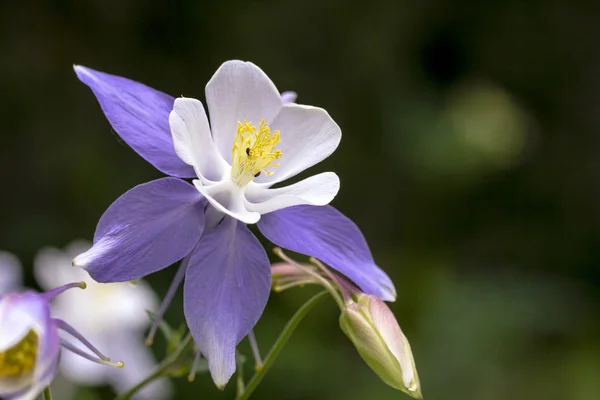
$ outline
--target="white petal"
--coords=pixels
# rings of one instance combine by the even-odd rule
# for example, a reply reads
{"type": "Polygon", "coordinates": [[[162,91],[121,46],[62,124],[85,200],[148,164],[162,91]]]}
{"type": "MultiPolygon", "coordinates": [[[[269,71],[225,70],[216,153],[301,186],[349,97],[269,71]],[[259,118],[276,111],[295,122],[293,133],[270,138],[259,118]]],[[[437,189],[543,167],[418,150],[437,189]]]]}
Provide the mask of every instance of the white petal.
{"type": "Polygon", "coordinates": [[[248,211],[244,203],[244,195],[243,190],[234,183],[228,180],[211,185],[206,186],[199,180],[192,181],[198,190],[210,203],[214,207],[219,211],[229,215],[234,218],[246,224],[255,224],[260,218],[260,213],[248,211]]]}
{"type": "Polygon", "coordinates": [[[88,240],[82,239],[76,239],[65,246],[65,253],[71,261],[77,256],[87,251],[92,247],[92,243],[88,240]]]}
{"type": "MultiPolygon", "coordinates": [[[[71,381],[80,384],[94,386],[106,384],[112,368],[91,362],[69,351],[62,351],[59,367],[62,374],[71,381]]],[[[93,338],[86,336],[96,347],[106,354],[112,354],[109,348],[106,348],[105,343],[99,342],[93,338]]],[[[115,356],[115,361],[119,358],[115,356]]]]}
{"type": "Polygon", "coordinates": [[[53,301],[53,311],[55,316],[72,322],[72,325],[84,335],[110,335],[120,331],[132,329],[143,329],[149,325],[150,321],[146,315],[145,310],[156,310],[158,303],[158,298],[144,280],[134,286],[129,283],[100,283],[93,281],[91,277],[85,280],[88,284],[86,291],[67,291],[53,301]]]}
{"type": "Polygon", "coordinates": [[[158,304],[158,298],[147,283],[143,281],[134,286],[128,283],[113,283],[105,284],[94,281],[84,269],[71,266],[71,260],[77,255],[88,250],[91,246],[90,242],[78,240],[69,244],[64,251],[53,248],[45,248],[39,251],[35,259],[35,274],[39,284],[45,289],[50,289],[76,281],[84,281],[88,284],[86,291],[67,291],[53,301],[53,312],[55,316],[66,320],[73,321],[74,327],[85,335],[103,333],[110,334],[117,331],[136,328],[143,329],[150,323],[144,310],[155,310],[158,304]]]}
{"type": "MultiPolygon", "coordinates": [[[[150,321],[147,316],[146,310],[156,310],[159,304],[159,300],[157,295],[145,281],[140,281],[134,286],[128,283],[121,283],[105,284],[111,286],[111,295],[110,306],[111,312],[103,314],[108,318],[112,314],[112,325],[120,330],[141,329],[141,330],[150,325],[150,321]]],[[[101,305],[96,305],[97,309],[101,305]]]]}
{"type": "Polygon", "coordinates": [[[226,163],[217,151],[212,139],[206,114],[201,102],[195,99],[189,98],[177,98],[174,103],[173,111],[170,113],[169,120],[175,150],[178,156],[186,163],[195,167],[197,174],[207,179],[214,181],[220,180],[224,168],[226,168],[226,163]]]}
{"type": "MultiPolygon", "coordinates": [[[[46,247],[39,250],[34,259],[34,274],[38,283],[43,289],[48,290],[76,281],[89,281],[90,277],[83,269],[72,266],[72,260],[78,253],[72,252],[68,253],[59,249],[50,247],[46,247]]],[[[78,242],[72,250],[78,249],[86,251],[91,247],[88,242],[78,242]]]]}
{"type": "Polygon", "coordinates": [[[273,189],[264,188],[263,186],[250,183],[246,192],[246,209],[264,214],[284,208],[292,206],[306,204],[320,206],[329,204],[339,191],[340,183],[338,176],[332,172],[326,172],[308,178],[289,186],[273,189]]]}
{"type": "MultiPolygon", "coordinates": [[[[61,351],[61,359],[59,364],[59,368],[62,375],[70,381],[80,385],[98,386],[109,383],[114,369],[110,367],[105,366],[91,362],[69,351],[61,351]]],[[[114,351],[113,343],[116,339],[112,336],[98,334],[98,335],[82,332],[86,338],[97,348],[114,361],[120,360],[121,355],[114,351]]],[[[74,342],[71,336],[64,334],[64,338],[68,341],[72,343],[74,342]]],[[[77,347],[82,348],[82,346],[75,344],[77,347]]],[[[122,371],[120,368],[115,370],[122,371]]]]}
{"type": "Polygon", "coordinates": [[[44,331],[45,327],[43,326],[44,318],[43,301],[33,295],[11,294],[0,298],[0,353],[19,343],[32,328],[39,333],[44,331]]]}
{"type": "MultiPolygon", "coordinates": [[[[46,384],[33,381],[28,390],[20,394],[16,398],[11,396],[11,399],[24,400],[34,400],[38,399],[43,390],[46,386],[46,384]]],[[[11,389],[17,388],[18,386],[13,386],[11,389]]],[[[24,386],[21,382],[20,386],[24,386]]],[[[3,391],[6,388],[2,387],[3,391]]],[[[28,385],[26,384],[23,388],[24,388],[28,385]]],[[[12,381],[10,384],[12,387],[12,381]]],[[[0,394],[2,393],[0,390],[0,394]]]]}
{"type": "Polygon", "coordinates": [[[213,139],[222,157],[231,165],[231,152],[239,121],[247,120],[257,126],[263,119],[269,124],[275,118],[282,106],[282,99],[274,84],[262,70],[252,63],[233,60],[224,63],[216,72],[206,86],[206,99],[210,117],[213,139]]]}
{"type": "Polygon", "coordinates": [[[0,295],[13,291],[18,290],[22,284],[22,268],[19,259],[11,253],[0,251],[0,295]]]}
{"type": "Polygon", "coordinates": [[[325,159],[335,151],[341,139],[341,132],[339,127],[333,120],[326,111],[320,108],[295,104],[286,104],[271,124],[271,130],[280,130],[281,142],[276,148],[282,151],[283,155],[277,162],[281,165],[270,169],[275,173],[271,176],[263,175],[255,178],[254,182],[271,184],[282,181],[295,175],[325,159]]]}
{"type": "MultiPolygon", "coordinates": [[[[113,342],[110,348],[118,358],[124,362],[125,366],[123,369],[111,369],[109,378],[117,393],[122,393],[152,373],[156,366],[156,362],[149,348],[143,344],[141,332],[139,333],[133,332],[122,332],[118,335],[112,336],[113,342]]],[[[139,391],[133,398],[140,400],[147,399],[158,400],[169,398],[172,391],[172,387],[168,379],[162,379],[153,382],[139,391]]]]}

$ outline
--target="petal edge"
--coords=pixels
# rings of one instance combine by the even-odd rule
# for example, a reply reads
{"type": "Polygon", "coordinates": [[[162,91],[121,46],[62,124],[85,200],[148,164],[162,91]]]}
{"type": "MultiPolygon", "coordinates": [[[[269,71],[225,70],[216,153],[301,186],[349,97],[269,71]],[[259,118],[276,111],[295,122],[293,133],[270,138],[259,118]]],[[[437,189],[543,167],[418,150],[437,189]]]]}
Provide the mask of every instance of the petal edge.
{"type": "Polygon", "coordinates": [[[98,223],[92,248],[74,259],[72,264],[85,268],[95,280],[102,282],[119,282],[133,280],[167,267],[190,253],[198,241],[204,229],[204,213],[205,201],[194,187],[186,182],[177,178],[167,177],[136,186],[117,199],[105,212],[98,223]]]}
{"type": "Polygon", "coordinates": [[[269,240],[277,245],[290,250],[317,258],[347,276],[366,293],[375,295],[386,301],[394,301],[396,297],[394,285],[386,273],[375,264],[366,241],[360,230],[355,223],[331,206],[312,206],[300,205],[279,210],[262,216],[257,225],[262,234],[269,240]]]}
{"type": "Polygon", "coordinates": [[[132,80],[102,72],[78,65],[74,65],[74,70],[79,80],[89,87],[94,94],[111,126],[128,145],[147,161],[163,173],[176,177],[187,178],[196,177],[193,168],[181,161],[175,152],[169,125],[169,114],[173,108],[174,98],[164,93],[132,80]]]}
{"type": "Polygon", "coordinates": [[[188,325],[196,343],[202,353],[208,360],[213,381],[220,388],[224,387],[236,369],[235,358],[235,348],[253,327],[261,316],[269,296],[271,281],[271,272],[268,258],[264,249],[258,240],[245,225],[230,217],[226,217],[219,225],[204,235],[191,258],[184,286],[184,311],[188,325]]]}

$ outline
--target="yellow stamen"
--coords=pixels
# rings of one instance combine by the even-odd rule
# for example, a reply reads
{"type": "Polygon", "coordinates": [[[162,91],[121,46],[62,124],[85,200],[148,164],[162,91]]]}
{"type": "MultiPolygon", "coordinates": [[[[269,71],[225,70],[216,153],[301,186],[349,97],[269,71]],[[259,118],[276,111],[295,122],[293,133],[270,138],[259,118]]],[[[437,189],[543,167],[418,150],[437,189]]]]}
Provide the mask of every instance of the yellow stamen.
{"type": "Polygon", "coordinates": [[[246,185],[255,177],[264,171],[269,177],[273,172],[264,170],[269,166],[275,167],[280,164],[271,164],[274,160],[278,159],[284,154],[279,150],[275,150],[275,146],[280,142],[280,130],[275,130],[272,134],[270,128],[263,119],[257,129],[251,122],[245,120],[242,122],[238,122],[238,127],[232,150],[232,163],[231,178],[238,186],[242,187],[246,185]]]}
{"type": "Polygon", "coordinates": [[[32,372],[35,364],[38,348],[38,335],[31,329],[26,336],[18,343],[4,352],[0,352],[0,378],[16,378],[26,374],[32,372]]]}

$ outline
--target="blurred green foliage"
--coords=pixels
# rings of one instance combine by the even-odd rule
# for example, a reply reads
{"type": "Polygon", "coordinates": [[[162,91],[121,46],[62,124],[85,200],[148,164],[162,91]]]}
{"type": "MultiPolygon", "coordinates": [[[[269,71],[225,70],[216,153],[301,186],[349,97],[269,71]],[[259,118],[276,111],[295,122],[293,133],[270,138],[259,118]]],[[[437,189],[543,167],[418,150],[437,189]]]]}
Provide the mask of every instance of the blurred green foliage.
{"type": "MultiPolygon", "coordinates": [[[[5,0],[0,3],[0,163],[2,178],[0,247],[18,255],[29,267],[36,251],[46,244],[61,247],[76,237],[91,238],[98,218],[110,203],[130,187],[161,176],[114,134],[89,90],[77,80],[70,66],[75,63],[138,80],[170,94],[202,98],[204,85],[223,61],[234,58],[253,61],[268,73],[281,90],[297,90],[300,102],[325,107],[342,128],[343,140],[338,151],[313,171],[334,170],[340,175],[343,187],[333,204],[361,225],[377,261],[394,279],[400,297],[392,307],[413,348],[425,399],[496,400],[556,399],[593,400],[600,398],[600,275],[599,141],[600,59],[597,43],[600,26],[600,7],[595,1],[387,1],[233,1],[5,0]]],[[[404,396],[382,384],[363,362],[338,327],[336,306],[330,301],[305,320],[253,398],[260,399],[395,399],[404,396]]],[[[255,331],[264,352],[312,288],[274,295],[255,331]]],[[[233,384],[220,393],[206,376],[191,384],[177,379],[177,399],[228,399],[236,392],[233,384]]],[[[175,270],[170,269],[148,277],[154,288],[163,295],[175,270]]],[[[111,399],[109,388],[80,390],[78,399],[111,399]]],[[[179,296],[166,317],[175,327],[183,318],[179,296]]],[[[162,356],[164,344],[158,343],[157,354],[162,356]]],[[[245,341],[241,351],[251,354],[245,341]]],[[[29,269],[28,284],[34,285],[29,269]]]]}

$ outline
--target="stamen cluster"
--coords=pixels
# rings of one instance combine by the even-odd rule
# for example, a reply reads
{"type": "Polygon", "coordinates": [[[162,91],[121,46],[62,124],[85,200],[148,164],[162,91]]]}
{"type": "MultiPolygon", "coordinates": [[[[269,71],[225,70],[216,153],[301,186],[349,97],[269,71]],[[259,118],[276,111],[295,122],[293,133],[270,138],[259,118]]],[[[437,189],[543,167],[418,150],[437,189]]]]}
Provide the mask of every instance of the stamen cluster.
{"type": "MultiPolygon", "coordinates": [[[[276,130],[271,133],[271,129],[263,119],[260,123],[258,129],[248,121],[244,120],[243,122],[238,121],[238,125],[237,132],[232,149],[232,166],[231,175],[232,181],[241,187],[245,186],[254,178],[259,176],[263,170],[269,166],[276,167],[280,164],[270,164],[275,160],[280,158],[283,154],[280,150],[275,150],[275,146],[280,142],[280,131],[276,130]]],[[[273,175],[272,171],[264,171],[268,175],[273,175]]]]}
{"type": "Polygon", "coordinates": [[[39,339],[37,334],[31,329],[19,342],[7,350],[0,353],[0,378],[17,378],[33,371],[37,354],[38,342],[39,339]]]}

